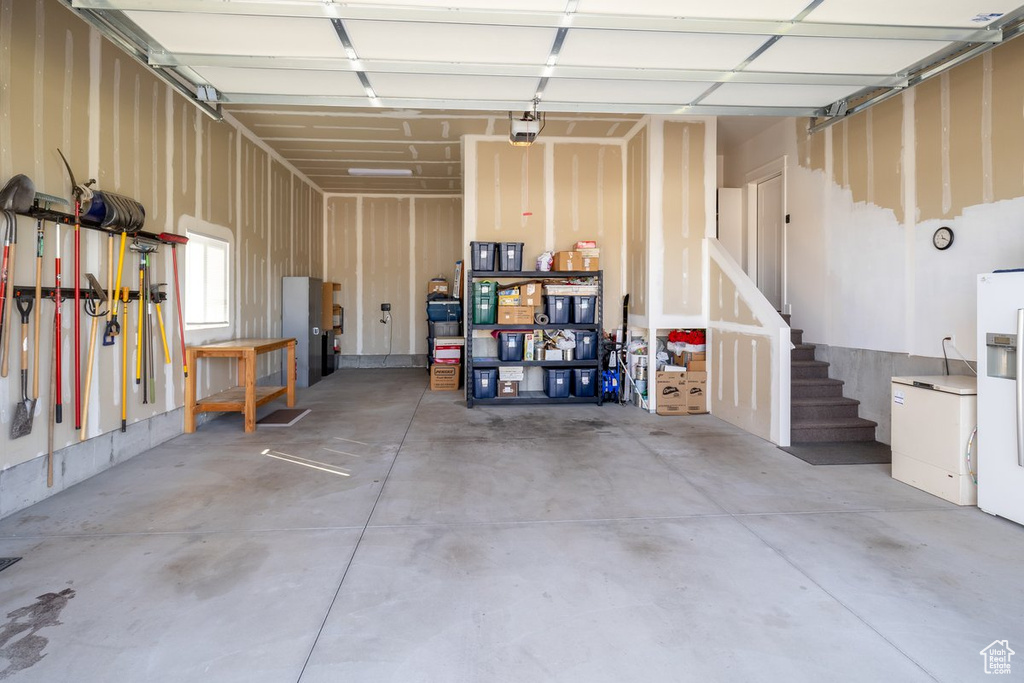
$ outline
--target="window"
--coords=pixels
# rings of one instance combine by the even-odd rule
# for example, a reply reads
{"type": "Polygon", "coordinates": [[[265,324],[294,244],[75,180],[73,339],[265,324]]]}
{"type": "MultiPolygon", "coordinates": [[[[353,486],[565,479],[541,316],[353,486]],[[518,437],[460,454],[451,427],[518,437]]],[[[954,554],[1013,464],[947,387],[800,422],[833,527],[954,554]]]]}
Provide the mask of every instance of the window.
{"type": "Polygon", "coordinates": [[[186,302],[185,321],[187,325],[204,327],[225,326],[229,325],[229,242],[194,232],[187,232],[189,240],[186,249],[186,273],[185,284],[186,302]]]}

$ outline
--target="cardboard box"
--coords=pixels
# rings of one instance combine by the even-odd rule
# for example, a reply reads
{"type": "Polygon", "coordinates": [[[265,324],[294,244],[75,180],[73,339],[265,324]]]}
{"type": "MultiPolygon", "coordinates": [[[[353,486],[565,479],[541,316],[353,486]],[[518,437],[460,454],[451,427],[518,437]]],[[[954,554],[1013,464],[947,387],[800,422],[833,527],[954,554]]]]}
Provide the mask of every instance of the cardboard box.
{"type": "Polygon", "coordinates": [[[687,372],[693,372],[706,373],[707,369],[707,360],[691,360],[686,367],[687,372]]]}
{"type": "Polygon", "coordinates": [[[457,363],[461,360],[462,346],[450,345],[435,345],[433,353],[433,358],[437,361],[453,361],[457,363]]]}
{"type": "Polygon", "coordinates": [[[525,376],[525,366],[503,366],[498,368],[500,381],[523,381],[525,376]]]}
{"type": "Polygon", "coordinates": [[[582,258],[599,258],[601,250],[598,248],[589,248],[585,249],[579,249],[577,250],[580,254],[582,258]]]}
{"type": "Polygon", "coordinates": [[[594,272],[600,270],[599,259],[598,257],[583,257],[581,256],[578,261],[579,265],[577,269],[581,271],[594,272]]]}
{"type": "Polygon", "coordinates": [[[454,299],[461,299],[462,287],[462,279],[463,261],[458,259],[455,263],[455,275],[453,283],[452,292],[454,299]]]}
{"type": "Polygon", "coordinates": [[[519,381],[498,381],[496,398],[508,398],[517,397],[519,393],[519,381]]]}
{"type": "Polygon", "coordinates": [[[562,251],[554,253],[554,258],[552,266],[552,271],[575,271],[580,269],[580,256],[578,252],[574,251],[562,251]]]}
{"type": "Polygon", "coordinates": [[[524,336],[524,354],[523,361],[533,361],[535,357],[534,349],[536,336],[532,333],[526,333],[524,336]]]}
{"type": "Polygon", "coordinates": [[[455,391],[459,389],[460,365],[456,364],[436,364],[431,367],[430,389],[434,391],[455,391]]]}
{"type": "Polygon", "coordinates": [[[520,285],[520,305],[535,307],[543,305],[542,297],[543,291],[543,286],[541,282],[531,282],[520,285]]]}
{"type": "Polygon", "coordinates": [[[534,321],[534,311],[533,307],[525,306],[512,306],[498,305],[497,324],[518,324],[533,325],[534,321]]]}
{"type": "Polygon", "coordinates": [[[707,384],[707,373],[703,372],[691,372],[689,371],[685,373],[686,381],[686,406],[688,414],[696,414],[707,413],[707,398],[706,394],[707,384]]]}
{"type": "Polygon", "coordinates": [[[564,359],[563,351],[560,349],[544,349],[544,360],[549,361],[551,360],[556,361],[560,361],[564,359]]]}
{"type": "Polygon", "coordinates": [[[687,384],[686,373],[660,371],[655,374],[656,398],[656,412],[660,415],[684,415],[688,413],[687,390],[687,384]]]}
{"type": "Polygon", "coordinates": [[[429,281],[428,284],[427,294],[443,294],[446,298],[449,293],[449,285],[446,279],[440,278],[434,278],[429,281]]]}
{"type": "Polygon", "coordinates": [[[497,303],[499,307],[516,307],[521,305],[521,300],[520,296],[500,295],[498,297],[497,303]]]}
{"type": "Polygon", "coordinates": [[[575,250],[592,249],[597,248],[597,244],[596,241],[577,241],[575,244],[575,250]]]}

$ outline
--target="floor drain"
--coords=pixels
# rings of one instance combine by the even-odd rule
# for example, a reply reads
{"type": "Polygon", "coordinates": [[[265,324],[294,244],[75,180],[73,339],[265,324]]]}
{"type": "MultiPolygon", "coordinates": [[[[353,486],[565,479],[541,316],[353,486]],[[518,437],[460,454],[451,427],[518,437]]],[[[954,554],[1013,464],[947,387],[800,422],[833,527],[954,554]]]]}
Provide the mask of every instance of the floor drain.
{"type": "Polygon", "coordinates": [[[6,558],[0,558],[0,572],[22,559],[21,557],[10,557],[6,558]]]}

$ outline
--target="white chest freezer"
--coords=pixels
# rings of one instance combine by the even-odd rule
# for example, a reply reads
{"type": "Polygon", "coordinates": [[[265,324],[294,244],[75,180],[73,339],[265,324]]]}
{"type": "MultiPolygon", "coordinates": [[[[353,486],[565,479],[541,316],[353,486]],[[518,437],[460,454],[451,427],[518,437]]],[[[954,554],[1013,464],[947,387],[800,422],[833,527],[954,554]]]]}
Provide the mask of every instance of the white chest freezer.
{"type": "MultiPolygon", "coordinates": [[[[892,432],[892,477],[898,480],[959,505],[977,505],[977,487],[970,473],[966,456],[967,444],[977,422],[977,379],[972,376],[943,376],[893,377],[891,386],[892,432]]],[[[976,457],[972,456],[972,469],[977,472],[976,457]]]]}

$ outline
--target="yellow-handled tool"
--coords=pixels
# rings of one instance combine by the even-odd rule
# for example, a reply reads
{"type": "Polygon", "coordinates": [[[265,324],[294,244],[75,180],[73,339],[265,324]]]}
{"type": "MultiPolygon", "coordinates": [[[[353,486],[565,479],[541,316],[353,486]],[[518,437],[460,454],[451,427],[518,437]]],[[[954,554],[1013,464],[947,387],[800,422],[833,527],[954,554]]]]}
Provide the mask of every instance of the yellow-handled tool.
{"type": "Polygon", "coordinates": [[[150,297],[155,305],[156,314],[159,326],[165,359],[165,364],[171,364],[171,359],[165,329],[160,306],[161,296],[160,287],[166,286],[162,284],[155,284],[150,286],[150,297]]]}

